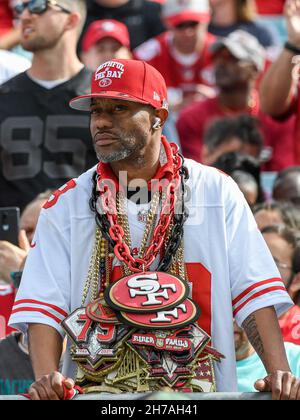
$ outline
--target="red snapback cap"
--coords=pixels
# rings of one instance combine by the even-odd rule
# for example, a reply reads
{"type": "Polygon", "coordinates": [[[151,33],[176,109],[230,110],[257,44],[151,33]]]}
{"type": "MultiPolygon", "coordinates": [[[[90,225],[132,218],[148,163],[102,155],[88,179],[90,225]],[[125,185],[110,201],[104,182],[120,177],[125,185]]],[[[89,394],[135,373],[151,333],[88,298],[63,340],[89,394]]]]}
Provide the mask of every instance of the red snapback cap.
{"type": "Polygon", "coordinates": [[[88,51],[90,47],[97,43],[99,41],[105,38],[112,38],[118,41],[122,45],[130,49],[130,39],[128,30],[126,25],[116,20],[96,20],[90,24],[83,38],[82,44],[82,48],[83,52],[88,51]]]}
{"type": "Polygon", "coordinates": [[[72,99],[69,104],[71,108],[82,111],[90,111],[91,101],[92,98],[107,98],[131,101],[150,105],[156,108],[163,108],[168,109],[167,94],[167,90],[165,81],[163,77],[155,68],[143,61],[124,59],[114,59],[100,65],[92,77],[91,88],[91,94],[79,96],[72,99]]]}

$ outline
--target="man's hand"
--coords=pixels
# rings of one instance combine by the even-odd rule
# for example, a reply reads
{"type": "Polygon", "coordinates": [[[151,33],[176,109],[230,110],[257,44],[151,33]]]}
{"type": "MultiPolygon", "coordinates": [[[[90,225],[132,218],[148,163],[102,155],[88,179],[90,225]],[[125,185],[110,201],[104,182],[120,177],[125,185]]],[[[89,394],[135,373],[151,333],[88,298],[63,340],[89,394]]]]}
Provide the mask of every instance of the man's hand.
{"type": "Polygon", "coordinates": [[[64,396],[64,392],[63,383],[68,389],[72,389],[74,386],[74,382],[71,378],[66,379],[63,375],[58,372],[53,373],[42,377],[31,385],[29,389],[29,393],[31,400],[62,400],[64,396]]]}
{"type": "Polygon", "coordinates": [[[26,258],[28,254],[30,246],[24,230],[21,230],[19,236],[19,247],[5,241],[0,241],[0,278],[8,283],[12,282],[11,281],[10,272],[18,271],[22,269],[26,258]]]}
{"type": "Polygon", "coordinates": [[[259,379],[255,384],[256,391],[265,392],[272,392],[272,400],[300,400],[300,379],[298,379],[290,372],[276,371],[263,379],[259,379]]]}
{"type": "Polygon", "coordinates": [[[299,48],[300,48],[300,1],[298,0],[289,0],[286,2],[285,9],[285,13],[287,25],[288,38],[291,43],[299,48]]]}

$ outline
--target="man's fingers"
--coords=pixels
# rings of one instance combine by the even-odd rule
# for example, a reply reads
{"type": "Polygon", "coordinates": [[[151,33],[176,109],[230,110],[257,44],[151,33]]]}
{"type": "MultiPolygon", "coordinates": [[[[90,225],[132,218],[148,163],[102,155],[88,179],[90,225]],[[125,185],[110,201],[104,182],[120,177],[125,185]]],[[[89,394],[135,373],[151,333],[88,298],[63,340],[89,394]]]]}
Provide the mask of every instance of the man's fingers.
{"type": "Polygon", "coordinates": [[[283,374],[282,379],[282,388],[280,400],[289,400],[293,383],[295,378],[294,377],[291,373],[287,372],[283,374]]]}
{"type": "Polygon", "coordinates": [[[282,372],[278,371],[272,378],[272,400],[280,400],[282,389],[282,372]]]}
{"type": "Polygon", "coordinates": [[[53,391],[57,394],[60,399],[63,399],[64,396],[63,383],[65,380],[65,378],[58,372],[56,372],[51,375],[51,384],[53,391]]]}
{"type": "Polygon", "coordinates": [[[263,379],[258,379],[254,385],[255,389],[260,392],[266,392],[270,391],[270,387],[268,383],[268,382],[263,379]]]}
{"type": "Polygon", "coordinates": [[[47,396],[47,400],[59,400],[59,397],[53,389],[51,383],[49,376],[45,377],[43,377],[40,382],[40,386],[42,387],[44,391],[47,396]]]}
{"type": "Polygon", "coordinates": [[[72,389],[75,385],[74,381],[70,378],[68,378],[63,381],[63,382],[65,386],[69,389],[72,389]]]}
{"type": "MultiPolygon", "coordinates": [[[[290,394],[290,400],[297,400],[297,395],[300,390],[300,381],[295,378],[294,378],[291,389],[290,394]]],[[[300,395],[299,396],[300,398],[300,395]]]]}
{"type": "Polygon", "coordinates": [[[37,389],[36,391],[33,385],[32,385],[29,390],[28,392],[31,400],[40,400],[39,393],[38,395],[37,389]]]}
{"type": "Polygon", "coordinates": [[[34,392],[35,390],[38,395],[38,400],[48,400],[48,396],[46,392],[45,391],[44,387],[42,386],[40,382],[36,382],[33,386],[34,392]]]}

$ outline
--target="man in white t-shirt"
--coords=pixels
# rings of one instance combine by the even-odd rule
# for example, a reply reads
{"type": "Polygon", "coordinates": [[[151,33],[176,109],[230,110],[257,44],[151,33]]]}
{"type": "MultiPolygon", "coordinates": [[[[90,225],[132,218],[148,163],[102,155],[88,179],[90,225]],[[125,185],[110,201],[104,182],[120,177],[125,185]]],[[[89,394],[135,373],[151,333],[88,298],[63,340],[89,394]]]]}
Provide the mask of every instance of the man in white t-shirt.
{"type": "Polygon", "coordinates": [[[42,210],[10,321],[10,325],[23,331],[28,331],[31,355],[36,381],[30,389],[31,399],[62,399],[64,388],[72,389],[74,382],[94,384],[98,392],[151,391],[151,386],[168,386],[178,391],[215,390],[208,379],[214,369],[217,391],[236,392],[235,356],[232,317],[245,329],[251,342],[264,363],[268,376],[255,384],[259,391],[272,391],[274,399],[300,398],[300,383],[290,372],[278,324],[277,317],[292,305],[275,265],[242,194],[231,178],[214,169],[180,157],[175,146],[171,146],[160,133],[168,116],[166,86],[161,74],[145,62],[130,60],[113,60],[98,67],[92,79],[91,94],[74,98],[69,104],[73,108],[91,113],[90,128],[99,164],[78,178],[70,181],[53,195],[42,210]],[[62,375],[57,372],[65,330],[70,338],[62,375]],[[204,367],[198,359],[201,346],[207,360],[204,367]],[[215,350],[206,346],[210,336],[215,350]]]}

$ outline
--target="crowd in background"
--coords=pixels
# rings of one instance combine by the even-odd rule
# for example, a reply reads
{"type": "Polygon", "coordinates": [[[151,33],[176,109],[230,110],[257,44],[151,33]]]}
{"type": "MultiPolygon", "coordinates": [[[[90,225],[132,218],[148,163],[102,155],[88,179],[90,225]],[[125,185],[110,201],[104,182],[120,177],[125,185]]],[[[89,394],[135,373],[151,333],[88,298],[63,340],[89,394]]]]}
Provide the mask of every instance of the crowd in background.
{"type": "MultiPolygon", "coordinates": [[[[157,68],[165,78],[168,88],[170,115],[164,130],[167,139],[179,145],[185,157],[218,168],[233,177],[246,197],[295,306],[279,320],[291,369],[300,377],[300,102],[298,98],[300,51],[300,6],[297,0],[52,0],[0,0],[0,207],[19,207],[22,213],[18,246],[0,240],[0,354],[0,394],[24,393],[34,379],[25,337],[9,329],[7,324],[24,264],[32,242],[39,212],[46,199],[56,199],[52,192],[94,165],[96,160],[89,132],[89,117],[69,108],[68,103],[71,98],[88,92],[92,73],[103,63],[113,58],[133,58],[145,61],[157,68]]],[[[263,366],[242,329],[235,325],[235,340],[240,391],[252,391],[255,380],[263,375],[263,366]]]]}

